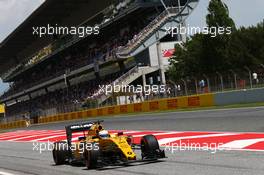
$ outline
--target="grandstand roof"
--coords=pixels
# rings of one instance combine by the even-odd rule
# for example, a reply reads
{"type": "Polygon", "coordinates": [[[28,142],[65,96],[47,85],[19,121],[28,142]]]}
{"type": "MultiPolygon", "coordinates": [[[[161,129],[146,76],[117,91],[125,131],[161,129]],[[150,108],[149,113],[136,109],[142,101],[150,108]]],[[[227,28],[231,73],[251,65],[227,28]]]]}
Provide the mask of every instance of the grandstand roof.
{"type": "Polygon", "coordinates": [[[2,74],[12,67],[22,62],[41,48],[45,47],[47,45],[52,41],[52,37],[44,37],[40,38],[37,36],[32,34],[33,32],[33,27],[41,26],[45,26],[48,24],[56,24],[66,26],[75,26],[79,24],[88,18],[93,16],[111,4],[113,0],[74,0],[47,0],[36,10],[18,27],[0,44],[0,75],[2,74]]]}

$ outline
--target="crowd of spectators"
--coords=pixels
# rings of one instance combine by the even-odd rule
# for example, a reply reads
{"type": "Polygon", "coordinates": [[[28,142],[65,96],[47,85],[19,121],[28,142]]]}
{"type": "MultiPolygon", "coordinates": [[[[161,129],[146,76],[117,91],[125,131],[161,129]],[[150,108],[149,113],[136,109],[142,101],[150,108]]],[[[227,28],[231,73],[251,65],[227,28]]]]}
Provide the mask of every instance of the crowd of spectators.
{"type": "Polygon", "coordinates": [[[21,101],[13,105],[7,107],[7,116],[13,116],[17,115],[22,116],[21,114],[28,112],[37,111],[41,115],[45,115],[45,110],[47,109],[56,108],[57,112],[69,112],[64,108],[68,106],[73,106],[73,103],[80,107],[89,99],[97,97],[96,94],[100,88],[99,85],[103,86],[111,83],[121,75],[121,72],[113,74],[104,77],[100,79],[95,79],[90,81],[84,82],[74,85],[69,86],[66,88],[53,91],[49,92],[44,95],[39,96],[30,100],[21,101]]]}
{"type": "MultiPolygon", "coordinates": [[[[14,82],[10,86],[9,90],[0,97],[5,98],[17,93],[22,92],[36,85],[62,75],[67,72],[72,71],[84,66],[89,65],[98,64],[98,62],[105,62],[114,59],[116,52],[121,46],[125,46],[138,37],[138,33],[147,26],[152,19],[148,18],[146,19],[136,20],[130,23],[116,27],[120,30],[114,30],[114,33],[106,34],[99,40],[83,42],[64,50],[64,51],[50,58],[50,60],[37,65],[25,72],[14,82]]],[[[33,99],[17,103],[7,108],[7,115],[11,116],[25,112],[47,109],[51,107],[65,106],[69,104],[80,104],[87,99],[92,99],[97,97],[96,94],[99,85],[109,84],[121,75],[117,74],[100,80],[95,80],[68,87],[67,89],[62,89],[51,92],[33,99]]],[[[133,0],[122,0],[117,3],[112,12],[113,12],[114,16],[118,15],[122,10],[126,9],[133,0]]],[[[25,64],[30,65],[35,64],[39,61],[30,60],[25,64]]],[[[50,54],[50,47],[44,49],[50,54]]],[[[43,58],[44,52],[39,55],[43,58]]],[[[33,58],[39,60],[36,56],[33,58]]],[[[108,19],[107,15],[104,19],[108,19]]]]}
{"type": "Polygon", "coordinates": [[[31,69],[31,71],[25,72],[23,77],[11,84],[9,89],[6,93],[1,96],[3,97],[7,97],[13,94],[20,92],[33,86],[39,84],[55,77],[61,76],[67,72],[72,71],[84,66],[100,62],[105,62],[110,60],[115,59],[115,50],[119,47],[127,44],[129,40],[131,40],[146,24],[146,22],[138,22],[136,25],[125,27],[115,34],[106,38],[103,38],[91,45],[87,46],[87,44],[85,43],[77,48],[75,47],[64,53],[59,55],[54,59],[51,60],[49,64],[38,65],[31,69]]]}
{"type": "MultiPolygon", "coordinates": [[[[40,50],[25,64],[25,67],[27,67],[35,64],[41,61],[42,61],[42,59],[49,55],[55,50],[59,48],[60,46],[73,39],[73,36],[54,36],[57,40],[40,50]]],[[[108,10],[109,8],[108,13],[105,13],[102,21],[97,24],[99,26],[103,25],[105,23],[114,18],[124,10],[127,9],[134,0],[116,0],[115,3],[107,8],[108,10]]],[[[84,25],[86,24],[81,24],[84,25]]]]}
{"type": "Polygon", "coordinates": [[[162,12],[159,16],[152,16],[148,19],[149,21],[148,25],[139,32],[137,34],[133,35],[133,37],[130,41],[129,39],[127,44],[120,47],[119,46],[117,53],[118,51],[119,56],[123,57],[121,56],[126,53],[123,52],[129,51],[129,49],[136,47],[134,46],[140,43],[142,38],[155,30],[163,21],[169,15],[168,12],[171,13],[178,13],[178,10],[175,8],[171,8],[173,9],[167,9],[167,10],[162,12]]]}

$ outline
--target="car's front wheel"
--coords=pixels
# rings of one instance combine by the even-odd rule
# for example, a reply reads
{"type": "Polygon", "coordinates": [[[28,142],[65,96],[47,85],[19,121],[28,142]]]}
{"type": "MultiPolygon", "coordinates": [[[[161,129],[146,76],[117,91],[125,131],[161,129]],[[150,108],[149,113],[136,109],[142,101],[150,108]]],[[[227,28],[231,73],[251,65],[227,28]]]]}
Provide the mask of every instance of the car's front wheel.
{"type": "Polygon", "coordinates": [[[90,146],[92,147],[88,147],[91,149],[85,149],[84,154],[85,164],[88,169],[93,169],[97,168],[98,163],[98,159],[100,155],[100,151],[98,146],[97,143],[88,143],[93,145],[90,146]]]}
{"type": "Polygon", "coordinates": [[[160,150],[158,141],[155,136],[151,135],[146,135],[142,137],[141,142],[141,147],[142,159],[151,158],[157,158],[156,156],[158,151],[160,150]]]}

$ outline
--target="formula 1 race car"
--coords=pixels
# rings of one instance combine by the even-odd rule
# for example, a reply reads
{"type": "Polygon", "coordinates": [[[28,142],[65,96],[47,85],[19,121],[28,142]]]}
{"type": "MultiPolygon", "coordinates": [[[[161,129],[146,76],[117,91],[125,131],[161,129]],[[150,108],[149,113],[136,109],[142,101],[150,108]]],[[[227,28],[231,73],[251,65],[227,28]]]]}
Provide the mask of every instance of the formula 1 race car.
{"type": "Polygon", "coordinates": [[[105,130],[101,124],[104,121],[97,121],[95,122],[91,122],[66,126],[67,142],[63,141],[55,142],[54,147],[52,152],[54,161],[56,165],[61,165],[67,163],[73,165],[77,165],[83,164],[89,169],[94,169],[100,167],[115,165],[124,165],[135,162],[154,161],[165,157],[165,152],[159,148],[158,142],[155,136],[151,135],[146,135],[141,138],[140,144],[132,144],[133,137],[125,135],[121,132],[113,134],[109,134],[107,130],[105,130]],[[77,143],[72,139],[72,135],[77,132],[83,132],[83,136],[78,138],[77,143]],[[141,159],[137,159],[137,156],[134,151],[136,149],[141,150],[141,159]]]}

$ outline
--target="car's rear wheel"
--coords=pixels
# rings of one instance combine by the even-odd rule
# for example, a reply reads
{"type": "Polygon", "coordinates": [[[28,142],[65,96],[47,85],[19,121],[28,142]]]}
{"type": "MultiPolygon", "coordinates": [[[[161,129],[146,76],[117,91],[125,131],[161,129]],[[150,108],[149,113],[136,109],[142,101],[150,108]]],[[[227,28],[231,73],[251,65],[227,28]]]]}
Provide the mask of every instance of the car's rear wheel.
{"type": "Polygon", "coordinates": [[[56,165],[61,165],[66,163],[66,160],[68,155],[67,142],[61,141],[59,142],[55,142],[54,145],[53,152],[52,150],[53,155],[53,159],[56,165]]]}
{"type": "Polygon", "coordinates": [[[146,135],[142,137],[141,142],[141,148],[142,156],[143,160],[145,158],[154,158],[156,154],[156,153],[159,149],[159,145],[158,141],[155,136],[151,135],[146,135]]]}
{"type": "Polygon", "coordinates": [[[88,169],[93,169],[97,168],[98,163],[98,159],[100,155],[100,151],[98,146],[97,144],[99,143],[89,143],[87,144],[92,144],[90,148],[90,146],[87,146],[91,149],[85,149],[84,154],[85,164],[88,169]]]}

